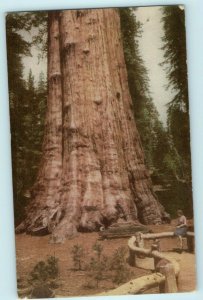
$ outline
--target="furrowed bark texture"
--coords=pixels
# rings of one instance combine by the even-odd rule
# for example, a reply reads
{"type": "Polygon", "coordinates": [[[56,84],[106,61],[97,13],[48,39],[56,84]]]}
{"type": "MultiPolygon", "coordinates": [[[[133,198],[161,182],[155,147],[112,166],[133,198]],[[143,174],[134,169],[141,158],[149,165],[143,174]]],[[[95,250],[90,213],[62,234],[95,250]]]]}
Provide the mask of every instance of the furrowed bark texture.
{"type": "Polygon", "coordinates": [[[47,119],[43,150],[43,158],[36,183],[32,191],[32,199],[27,211],[27,218],[22,226],[24,231],[33,232],[52,232],[53,241],[62,241],[67,237],[74,234],[79,230],[97,231],[101,225],[111,224],[121,218],[127,221],[139,221],[146,224],[153,223],[160,223],[165,213],[163,208],[156,199],[152,190],[152,184],[147,170],[144,163],[144,156],[133,114],[133,106],[129,91],[121,37],[119,13],[116,9],[96,9],[92,10],[72,10],[49,14],[49,45],[48,68],[49,90],[47,119]]]}

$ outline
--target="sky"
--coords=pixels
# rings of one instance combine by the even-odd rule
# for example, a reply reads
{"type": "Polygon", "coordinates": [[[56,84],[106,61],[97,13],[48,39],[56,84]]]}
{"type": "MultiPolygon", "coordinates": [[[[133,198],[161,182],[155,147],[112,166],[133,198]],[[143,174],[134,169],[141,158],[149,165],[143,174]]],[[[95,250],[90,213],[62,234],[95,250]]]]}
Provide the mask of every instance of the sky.
{"type": "MultiPolygon", "coordinates": [[[[163,62],[163,50],[161,50],[162,42],[161,38],[164,34],[161,19],[162,15],[161,6],[155,6],[153,7],[141,7],[136,10],[135,13],[136,18],[142,23],[142,35],[138,39],[140,51],[146,67],[148,71],[150,86],[150,94],[159,114],[160,119],[165,127],[166,126],[167,116],[167,108],[166,104],[172,100],[172,93],[170,90],[166,90],[167,81],[166,74],[163,67],[160,66],[160,63],[163,62]]],[[[35,47],[31,49],[32,57],[26,57],[23,59],[24,67],[24,77],[27,78],[30,68],[32,72],[37,80],[41,71],[46,73],[47,67],[47,63],[46,59],[39,60],[38,55],[40,54],[39,50],[35,47]]],[[[31,38],[27,35],[28,40],[31,38]]]]}
{"type": "MultiPolygon", "coordinates": [[[[38,81],[40,73],[43,72],[45,75],[47,72],[47,59],[44,57],[43,59],[39,59],[39,56],[41,53],[37,46],[32,46],[31,49],[31,55],[33,56],[29,56],[23,57],[22,61],[24,66],[24,68],[23,75],[26,80],[28,78],[29,70],[32,70],[32,72],[36,81],[38,81]]],[[[21,34],[23,34],[23,38],[30,42],[32,41],[32,36],[36,34],[37,33],[36,30],[35,30],[30,33],[28,33],[25,31],[21,34]]]]}
{"type": "Polygon", "coordinates": [[[161,120],[164,125],[166,125],[167,117],[167,108],[166,104],[172,100],[172,92],[165,88],[168,82],[164,68],[160,64],[164,59],[163,54],[163,50],[161,48],[163,44],[161,39],[164,33],[162,23],[161,21],[162,15],[161,7],[156,6],[154,7],[141,7],[135,11],[136,19],[142,23],[142,29],[143,31],[141,37],[138,39],[140,52],[144,61],[144,63],[148,71],[149,80],[150,86],[150,91],[152,99],[158,111],[161,120]]]}

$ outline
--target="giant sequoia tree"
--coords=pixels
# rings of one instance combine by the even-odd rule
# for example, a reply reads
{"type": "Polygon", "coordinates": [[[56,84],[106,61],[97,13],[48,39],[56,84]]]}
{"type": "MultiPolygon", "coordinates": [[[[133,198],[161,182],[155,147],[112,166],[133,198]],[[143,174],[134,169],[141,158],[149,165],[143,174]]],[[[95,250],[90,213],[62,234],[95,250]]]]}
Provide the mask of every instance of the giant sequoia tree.
{"type": "Polygon", "coordinates": [[[52,236],[54,240],[62,241],[79,230],[90,231],[96,230],[103,224],[110,224],[122,218],[126,221],[139,221],[147,224],[152,223],[160,223],[165,214],[164,210],[154,195],[148,171],[145,166],[144,157],[139,135],[134,121],[132,101],[130,96],[121,38],[119,12],[115,9],[110,9],[96,10],[77,10],[57,12],[50,12],[48,22],[48,98],[42,161],[40,165],[37,179],[31,191],[31,200],[27,210],[27,217],[16,230],[31,233],[40,234],[52,232],[52,236]]]}

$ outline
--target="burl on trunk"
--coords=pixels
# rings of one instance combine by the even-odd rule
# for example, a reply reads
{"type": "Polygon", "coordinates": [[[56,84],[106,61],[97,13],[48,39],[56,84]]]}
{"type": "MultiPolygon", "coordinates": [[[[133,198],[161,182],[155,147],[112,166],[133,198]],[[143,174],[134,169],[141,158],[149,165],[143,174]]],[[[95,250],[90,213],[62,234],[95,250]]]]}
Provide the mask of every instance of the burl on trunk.
{"type": "Polygon", "coordinates": [[[73,10],[49,13],[48,66],[48,97],[45,133],[43,148],[43,155],[37,179],[31,193],[32,198],[27,209],[27,216],[24,222],[18,227],[16,231],[25,231],[32,234],[41,234],[52,233],[53,241],[61,241],[79,231],[94,231],[103,225],[108,225],[115,222],[119,219],[126,221],[135,221],[147,224],[154,223],[160,223],[166,213],[154,195],[150,178],[144,162],[144,156],[133,114],[133,106],[129,90],[121,36],[119,13],[116,9],[90,9],[86,10],[73,10]]]}

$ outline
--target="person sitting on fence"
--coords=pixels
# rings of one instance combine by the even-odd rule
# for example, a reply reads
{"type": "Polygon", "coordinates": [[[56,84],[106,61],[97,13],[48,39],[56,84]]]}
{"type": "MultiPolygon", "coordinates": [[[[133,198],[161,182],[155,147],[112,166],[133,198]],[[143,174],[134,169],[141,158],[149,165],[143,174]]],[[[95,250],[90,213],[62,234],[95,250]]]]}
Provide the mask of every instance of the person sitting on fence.
{"type": "Polygon", "coordinates": [[[180,249],[182,252],[183,248],[183,241],[182,237],[186,236],[187,230],[187,220],[185,216],[184,215],[182,210],[178,210],[177,212],[178,218],[178,222],[175,230],[174,235],[178,237],[180,245],[180,249]]]}

